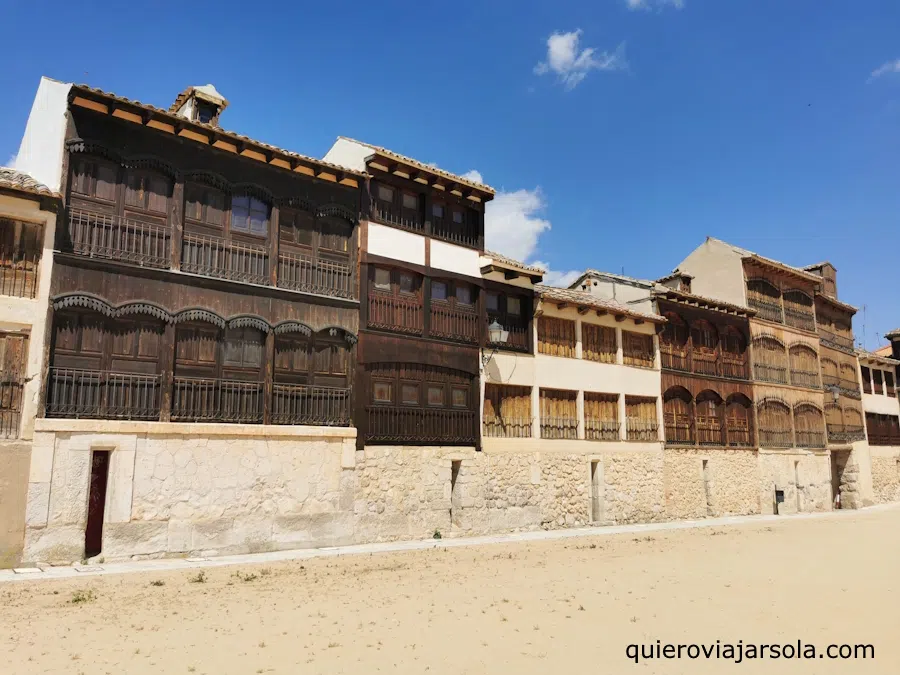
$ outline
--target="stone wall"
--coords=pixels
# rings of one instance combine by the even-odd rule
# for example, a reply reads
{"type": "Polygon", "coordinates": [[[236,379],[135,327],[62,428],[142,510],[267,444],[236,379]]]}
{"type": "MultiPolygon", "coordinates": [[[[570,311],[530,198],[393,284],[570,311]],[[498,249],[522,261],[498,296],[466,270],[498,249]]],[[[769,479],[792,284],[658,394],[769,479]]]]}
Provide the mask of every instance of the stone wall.
{"type": "Polygon", "coordinates": [[[21,560],[25,527],[25,511],[28,475],[31,449],[31,442],[5,441],[0,443],[0,568],[15,567],[21,560]]]}
{"type": "Polygon", "coordinates": [[[666,513],[669,519],[691,519],[760,513],[760,470],[758,454],[755,450],[705,449],[666,449],[665,454],[664,476],[666,500],[666,513]]]}
{"type": "Polygon", "coordinates": [[[783,451],[759,452],[760,484],[759,502],[762,514],[774,514],[774,493],[776,489],[784,491],[784,502],[779,505],[779,513],[784,514],[831,510],[832,497],[830,456],[826,453],[819,453],[783,451]]]}
{"type": "Polygon", "coordinates": [[[900,501],[900,448],[896,447],[871,446],[871,468],[874,498],[875,503],[884,503],[900,501]]]}

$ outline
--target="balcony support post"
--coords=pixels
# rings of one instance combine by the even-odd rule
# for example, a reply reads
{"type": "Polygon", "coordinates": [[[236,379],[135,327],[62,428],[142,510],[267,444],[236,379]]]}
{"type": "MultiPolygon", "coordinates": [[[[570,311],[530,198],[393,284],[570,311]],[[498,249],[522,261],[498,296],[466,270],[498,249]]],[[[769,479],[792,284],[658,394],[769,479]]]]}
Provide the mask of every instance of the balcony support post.
{"type": "Polygon", "coordinates": [[[177,271],[181,269],[181,260],[183,240],[183,225],[184,183],[183,179],[179,179],[174,183],[173,190],[173,197],[170,201],[169,226],[171,234],[170,263],[170,269],[177,271]]]}
{"type": "Polygon", "coordinates": [[[171,418],[173,387],[173,376],[176,328],[174,324],[166,323],[160,346],[160,422],[170,422],[171,418]]]}

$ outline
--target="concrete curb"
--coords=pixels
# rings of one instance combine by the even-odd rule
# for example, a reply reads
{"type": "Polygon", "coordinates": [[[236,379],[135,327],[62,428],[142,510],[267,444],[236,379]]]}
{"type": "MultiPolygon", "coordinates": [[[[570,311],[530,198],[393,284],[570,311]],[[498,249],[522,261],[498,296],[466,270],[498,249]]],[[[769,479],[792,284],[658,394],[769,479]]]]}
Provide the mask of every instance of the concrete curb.
{"type": "Polygon", "coordinates": [[[7,582],[67,579],[104,575],[149,572],[161,572],[277,562],[349,555],[369,554],[488,545],[493,544],[541,541],[586,537],[600,537],[613,535],[781,522],[801,520],[816,520],[842,518],[869,512],[900,508],[900,503],[873,506],[866,509],[797,514],[788,516],[764,515],[736,516],[694,521],[675,521],[671,522],[528,532],[447,539],[379,543],[309,549],[303,549],[203,558],[171,558],[152,560],[58,567],[35,567],[0,570],[0,583],[7,582]]]}

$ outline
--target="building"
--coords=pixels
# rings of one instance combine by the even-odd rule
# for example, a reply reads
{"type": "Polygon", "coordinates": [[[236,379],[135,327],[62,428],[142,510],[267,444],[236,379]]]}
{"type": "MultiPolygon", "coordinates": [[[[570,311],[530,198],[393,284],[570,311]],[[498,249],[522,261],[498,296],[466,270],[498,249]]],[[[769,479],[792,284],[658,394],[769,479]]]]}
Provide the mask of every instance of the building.
{"type": "Polygon", "coordinates": [[[872,490],[873,500],[878,503],[900,501],[900,406],[896,387],[900,358],[900,331],[894,331],[886,336],[891,342],[892,349],[897,356],[891,357],[869,352],[858,350],[862,391],[862,406],[865,414],[866,430],[870,457],[872,490]]]}
{"type": "Polygon", "coordinates": [[[358,217],[363,174],[280,149],[222,129],[218,121],[228,102],[210,85],[185,89],[166,110],[90,88],[42,79],[17,159],[17,168],[50,181],[49,188],[63,196],[48,293],[39,312],[51,326],[42,373],[34,373],[44,385],[31,456],[24,558],[31,560],[75,560],[101,553],[109,557],[237,551],[294,546],[316,534],[321,541],[353,538],[339,513],[342,496],[339,478],[345,440],[352,447],[352,379],[359,310],[356,269],[358,217]]]}
{"type": "Polygon", "coordinates": [[[21,559],[25,525],[25,509],[32,442],[41,386],[41,365],[43,357],[53,244],[59,200],[57,193],[24,173],[3,166],[0,170],[0,568],[17,564],[21,559]]]}

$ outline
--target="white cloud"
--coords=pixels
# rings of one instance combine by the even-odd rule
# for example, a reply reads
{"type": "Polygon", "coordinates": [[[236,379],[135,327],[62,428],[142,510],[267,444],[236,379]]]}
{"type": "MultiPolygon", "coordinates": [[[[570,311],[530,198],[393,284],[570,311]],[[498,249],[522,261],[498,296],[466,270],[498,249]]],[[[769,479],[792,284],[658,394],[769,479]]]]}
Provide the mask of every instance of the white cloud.
{"type": "Polygon", "coordinates": [[[7,161],[3,166],[9,167],[10,168],[14,168],[17,157],[17,153],[12,153],[14,154],[10,155],[7,161]]]}
{"type": "Polygon", "coordinates": [[[626,4],[629,10],[633,11],[642,10],[649,10],[654,5],[661,9],[666,6],[670,6],[678,10],[683,9],[685,5],[685,0],[626,0],[626,4]]]}
{"type": "Polygon", "coordinates": [[[478,171],[473,169],[461,175],[461,177],[465,179],[475,183],[484,184],[484,180],[482,176],[478,171]]]}
{"type": "Polygon", "coordinates": [[[900,59],[894,61],[890,61],[885,63],[871,73],[869,80],[870,81],[887,74],[893,74],[900,73],[900,59]]]}
{"type": "Polygon", "coordinates": [[[535,66],[534,73],[540,75],[555,73],[568,91],[577,86],[591,70],[610,71],[622,70],[627,68],[624,52],[624,42],[612,52],[598,53],[595,48],[580,48],[581,29],[566,33],[554,32],[547,40],[547,58],[535,66]]]}
{"type": "Polygon", "coordinates": [[[549,266],[545,263],[540,261],[536,261],[530,264],[548,269],[544,277],[543,283],[552,286],[567,288],[581,276],[582,270],[573,270],[562,272],[549,269],[549,266]]]}

